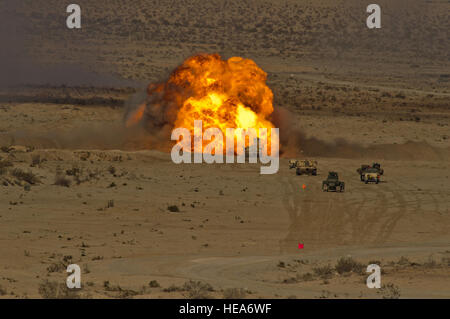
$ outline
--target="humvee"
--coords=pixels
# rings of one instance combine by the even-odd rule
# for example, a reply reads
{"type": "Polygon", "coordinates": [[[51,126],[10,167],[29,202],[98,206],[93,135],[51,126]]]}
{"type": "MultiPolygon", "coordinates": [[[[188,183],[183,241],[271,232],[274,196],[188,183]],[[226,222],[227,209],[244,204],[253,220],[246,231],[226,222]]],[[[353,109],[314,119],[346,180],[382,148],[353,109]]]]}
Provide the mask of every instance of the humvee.
{"type": "Polygon", "coordinates": [[[289,160],[289,167],[290,169],[298,167],[297,166],[298,160],[289,160]]]}
{"type": "Polygon", "coordinates": [[[297,175],[301,175],[303,174],[316,176],[317,174],[317,161],[313,160],[298,160],[296,166],[296,173],[297,175]]]}
{"type": "Polygon", "coordinates": [[[361,168],[358,168],[357,171],[360,176],[360,180],[363,181],[365,181],[365,179],[364,175],[367,170],[371,169],[375,169],[378,171],[379,175],[383,175],[384,171],[385,170],[381,169],[381,164],[377,163],[373,163],[372,165],[361,165],[361,168]]]}
{"type": "Polygon", "coordinates": [[[363,179],[366,185],[367,184],[370,182],[374,182],[377,184],[379,183],[380,179],[380,174],[381,176],[379,169],[373,167],[371,168],[366,169],[363,175],[363,179]]]}
{"type": "Polygon", "coordinates": [[[379,175],[383,175],[384,171],[385,170],[381,169],[381,164],[377,163],[373,163],[372,166],[373,168],[378,170],[379,174],[379,175]]]}
{"type": "Polygon", "coordinates": [[[339,177],[337,172],[329,172],[328,175],[327,179],[322,183],[322,190],[327,192],[331,191],[342,192],[345,190],[345,183],[341,181],[339,181],[339,177]]]}

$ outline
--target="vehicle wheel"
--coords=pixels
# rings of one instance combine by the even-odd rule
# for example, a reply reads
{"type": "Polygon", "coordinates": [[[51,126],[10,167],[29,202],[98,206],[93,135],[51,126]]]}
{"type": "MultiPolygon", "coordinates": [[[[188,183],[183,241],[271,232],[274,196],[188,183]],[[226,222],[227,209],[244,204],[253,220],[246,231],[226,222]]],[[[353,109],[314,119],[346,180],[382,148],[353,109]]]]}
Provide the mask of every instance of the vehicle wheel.
{"type": "Polygon", "coordinates": [[[315,169],[312,173],[313,176],[316,176],[317,175],[317,171],[315,169]]]}

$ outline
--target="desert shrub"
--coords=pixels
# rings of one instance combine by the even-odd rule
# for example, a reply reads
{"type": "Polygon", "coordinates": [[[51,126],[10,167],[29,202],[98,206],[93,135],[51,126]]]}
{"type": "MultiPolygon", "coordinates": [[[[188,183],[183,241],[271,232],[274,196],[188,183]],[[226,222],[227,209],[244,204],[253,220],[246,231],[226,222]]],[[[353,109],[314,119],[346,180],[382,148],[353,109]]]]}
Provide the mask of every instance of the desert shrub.
{"type": "Polygon", "coordinates": [[[7,293],[6,289],[4,289],[0,284],[0,296],[6,295],[7,293]]]}
{"type": "Polygon", "coordinates": [[[313,274],[308,272],[309,273],[301,274],[303,275],[298,275],[296,279],[298,280],[296,281],[311,281],[315,279],[313,274]]]}
{"type": "Polygon", "coordinates": [[[174,285],[172,285],[167,288],[163,289],[164,292],[173,292],[184,291],[184,289],[185,288],[174,285]]]}
{"type": "Polygon", "coordinates": [[[62,175],[56,175],[54,185],[56,185],[66,187],[70,187],[71,183],[71,180],[62,175]]]}
{"type": "Polygon", "coordinates": [[[246,297],[246,293],[245,289],[241,288],[228,288],[223,291],[223,297],[226,299],[243,299],[246,297]]]}
{"type": "Polygon", "coordinates": [[[341,257],[338,261],[335,267],[336,271],[340,274],[350,273],[351,272],[358,273],[362,273],[364,269],[364,266],[360,263],[356,261],[351,257],[341,257]]]}
{"type": "Polygon", "coordinates": [[[330,291],[326,290],[322,290],[321,295],[317,297],[320,299],[327,299],[331,297],[332,297],[332,293],[330,291]]]}
{"type": "Polygon", "coordinates": [[[44,280],[39,286],[38,291],[42,298],[47,299],[76,299],[80,298],[78,294],[77,295],[78,289],[69,289],[65,283],[59,283],[55,281],[44,280]]]}
{"type": "Polygon", "coordinates": [[[193,280],[186,282],[183,286],[183,290],[187,292],[187,297],[190,299],[206,299],[210,298],[208,292],[214,291],[214,290],[211,285],[197,281],[191,281],[193,280]]]}
{"type": "Polygon", "coordinates": [[[125,289],[123,288],[119,285],[111,285],[109,281],[104,281],[104,285],[103,285],[105,290],[111,292],[117,292],[120,294],[116,297],[124,299],[130,298],[139,294],[139,292],[129,289],[125,289]]]}
{"type": "Polygon", "coordinates": [[[298,281],[297,277],[290,277],[285,279],[284,278],[283,283],[288,284],[297,283],[299,280],[298,281]]]}
{"type": "Polygon", "coordinates": [[[379,289],[378,293],[381,293],[383,299],[399,299],[400,295],[400,288],[392,283],[387,283],[389,284],[381,285],[383,286],[379,289]]]}
{"type": "Polygon", "coordinates": [[[333,276],[334,270],[330,265],[325,265],[327,266],[317,267],[313,268],[314,273],[318,276],[323,279],[329,279],[333,276]]]}
{"type": "Polygon", "coordinates": [[[93,171],[89,170],[90,169],[85,170],[75,165],[73,165],[71,169],[67,170],[66,171],[66,175],[71,176],[72,176],[74,181],[78,186],[82,183],[88,182],[92,180],[93,179],[98,180],[100,175],[100,173],[97,169],[93,171]]]}
{"type": "Polygon", "coordinates": [[[168,206],[167,210],[168,209],[170,212],[180,212],[179,208],[177,207],[179,206],[174,205],[168,206]]]}
{"type": "Polygon", "coordinates": [[[118,298],[125,299],[126,299],[130,298],[139,294],[140,293],[131,289],[122,289],[119,294],[118,298]]]}
{"type": "Polygon", "coordinates": [[[61,272],[67,269],[66,265],[62,262],[56,262],[58,263],[53,263],[47,267],[47,271],[48,273],[61,272]]]}
{"type": "Polygon", "coordinates": [[[161,287],[159,283],[157,282],[159,281],[153,280],[149,282],[149,286],[152,288],[157,288],[161,287]]]}
{"type": "Polygon", "coordinates": [[[22,181],[28,182],[28,183],[33,185],[39,183],[40,183],[40,179],[35,174],[30,171],[26,172],[20,169],[16,168],[11,173],[13,176],[22,181]]]}
{"type": "Polygon", "coordinates": [[[78,176],[82,174],[82,169],[76,166],[72,166],[72,168],[67,170],[66,171],[66,175],[71,176],[78,176]]]}

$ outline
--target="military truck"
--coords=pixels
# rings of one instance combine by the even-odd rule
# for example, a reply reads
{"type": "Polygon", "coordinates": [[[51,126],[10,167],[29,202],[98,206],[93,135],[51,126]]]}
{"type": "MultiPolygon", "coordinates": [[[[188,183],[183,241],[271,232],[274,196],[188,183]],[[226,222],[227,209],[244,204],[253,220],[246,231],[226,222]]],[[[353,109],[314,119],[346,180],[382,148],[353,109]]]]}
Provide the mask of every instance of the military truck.
{"type": "Polygon", "coordinates": [[[299,160],[289,160],[289,167],[290,169],[295,168],[297,167],[298,161],[299,160]]]}
{"type": "Polygon", "coordinates": [[[376,168],[372,167],[367,169],[366,169],[363,174],[363,179],[366,185],[367,184],[370,182],[374,182],[377,184],[379,183],[380,179],[380,170],[376,168]]]}
{"type": "Polygon", "coordinates": [[[317,161],[313,160],[300,160],[298,161],[297,162],[296,169],[296,173],[297,175],[301,175],[303,174],[316,176],[317,174],[317,161]]]}
{"type": "Polygon", "coordinates": [[[339,181],[339,177],[337,172],[329,172],[328,175],[327,179],[322,183],[322,190],[327,192],[331,191],[340,192],[344,192],[345,188],[345,183],[341,181],[339,181]]]}
{"type": "Polygon", "coordinates": [[[361,181],[365,181],[365,177],[364,176],[366,171],[370,169],[375,169],[378,171],[379,175],[383,175],[384,171],[385,170],[381,169],[381,164],[377,163],[373,163],[372,165],[361,165],[361,167],[357,169],[357,173],[360,175],[360,179],[361,181]]]}
{"type": "Polygon", "coordinates": [[[381,164],[377,163],[373,163],[372,166],[375,169],[377,169],[380,175],[383,175],[384,171],[381,167],[381,164]]]}

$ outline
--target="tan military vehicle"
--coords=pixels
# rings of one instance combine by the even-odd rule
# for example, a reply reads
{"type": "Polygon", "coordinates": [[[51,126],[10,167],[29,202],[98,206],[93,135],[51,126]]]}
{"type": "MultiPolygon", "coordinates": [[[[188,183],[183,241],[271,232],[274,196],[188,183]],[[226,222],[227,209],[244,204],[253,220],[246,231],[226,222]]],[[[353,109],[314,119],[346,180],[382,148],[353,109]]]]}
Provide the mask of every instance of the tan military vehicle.
{"type": "Polygon", "coordinates": [[[378,184],[380,180],[380,170],[377,168],[372,168],[374,167],[366,169],[363,173],[363,180],[367,185],[369,182],[373,182],[377,184],[378,184]]]}
{"type": "Polygon", "coordinates": [[[381,164],[377,163],[373,163],[372,165],[362,165],[360,166],[362,167],[357,169],[357,173],[360,175],[360,179],[361,181],[365,181],[365,172],[368,170],[374,169],[378,170],[379,175],[383,175],[384,171],[381,167],[381,164]]]}
{"type": "Polygon", "coordinates": [[[295,167],[296,169],[296,174],[299,175],[305,174],[308,175],[312,175],[316,176],[317,174],[317,161],[313,160],[298,160],[295,167]]]}
{"type": "Polygon", "coordinates": [[[298,167],[297,166],[298,160],[289,160],[289,167],[290,169],[298,167]]]}

